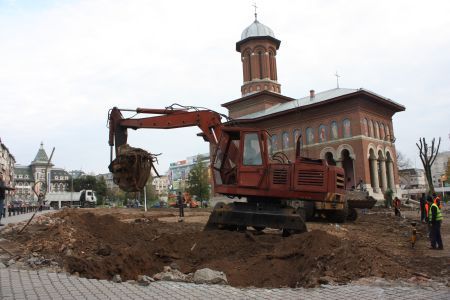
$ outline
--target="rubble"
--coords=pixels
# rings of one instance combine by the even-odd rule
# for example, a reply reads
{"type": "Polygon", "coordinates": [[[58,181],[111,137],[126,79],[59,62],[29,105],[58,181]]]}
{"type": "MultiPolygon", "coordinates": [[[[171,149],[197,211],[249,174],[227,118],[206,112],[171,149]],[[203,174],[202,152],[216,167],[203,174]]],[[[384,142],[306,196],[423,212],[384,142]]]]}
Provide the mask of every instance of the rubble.
{"type": "Polygon", "coordinates": [[[211,284],[228,284],[227,278],[225,274],[225,273],[219,271],[215,271],[208,268],[204,268],[194,272],[193,278],[193,282],[199,284],[204,284],[202,283],[211,284]]]}
{"type": "MultiPolygon", "coordinates": [[[[309,223],[310,232],[283,238],[278,230],[267,229],[258,234],[250,229],[246,232],[233,232],[225,230],[202,231],[204,223],[189,222],[189,212],[184,223],[177,223],[177,211],[160,209],[152,214],[132,210],[98,209],[65,209],[50,215],[39,215],[21,235],[17,233],[23,226],[23,222],[0,231],[1,243],[10,242],[20,246],[20,251],[12,255],[0,251],[0,260],[5,267],[38,269],[43,268],[59,272],[64,271],[81,277],[102,279],[146,285],[153,280],[166,280],[190,282],[226,282],[233,286],[278,287],[282,286],[297,287],[310,287],[331,284],[342,284],[367,278],[384,278],[383,285],[388,280],[401,280],[416,284],[427,284],[429,278],[442,280],[447,284],[450,273],[449,259],[424,255],[421,251],[427,247],[426,225],[418,224],[418,241],[413,252],[410,247],[409,232],[410,228],[408,219],[395,218],[382,210],[365,215],[350,224],[309,223]],[[209,269],[211,273],[217,272],[224,275],[199,279],[204,269],[209,269]],[[443,267],[436,270],[435,264],[443,267]]],[[[208,215],[201,211],[196,220],[207,219],[208,215]]],[[[444,252],[432,252],[438,256],[444,252]]]]}

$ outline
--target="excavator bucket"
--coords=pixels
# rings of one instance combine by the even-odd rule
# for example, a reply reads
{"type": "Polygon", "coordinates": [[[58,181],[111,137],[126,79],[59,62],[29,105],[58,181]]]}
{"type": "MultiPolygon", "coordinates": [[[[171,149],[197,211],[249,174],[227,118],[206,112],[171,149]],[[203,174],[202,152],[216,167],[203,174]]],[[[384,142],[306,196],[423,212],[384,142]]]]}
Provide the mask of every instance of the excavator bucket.
{"type": "Polygon", "coordinates": [[[113,173],[113,181],[123,190],[129,192],[134,192],[141,191],[145,186],[150,175],[151,169],[155,160],[155,155],[152,154],[142,149],[132,147],[127,144],[124,144],[118,148],[117,158],[113,160],[109,166],[109,170],[113,173]]]}

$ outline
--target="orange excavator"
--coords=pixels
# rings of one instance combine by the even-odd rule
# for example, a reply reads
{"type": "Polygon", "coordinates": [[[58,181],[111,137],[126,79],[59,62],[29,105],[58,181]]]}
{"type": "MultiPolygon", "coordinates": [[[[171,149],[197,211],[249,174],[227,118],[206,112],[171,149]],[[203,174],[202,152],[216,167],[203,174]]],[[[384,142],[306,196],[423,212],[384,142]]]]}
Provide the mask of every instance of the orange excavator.
{"type": "Polygon", "coordinates": [[[314,203],[315,211],[327,216],[332,222],[345,222],[349,210],[345,195],[344,169],[330,165],[324,160],[305,158],[300,155],[300,138],[296,142],[296,152],[295,161],[290,161],[283,152],[271,153],[269,142],[271,137],[266,130],[237,126],[231,121],[222,124],[222,114],[206,109],[195,109],[184,107],[177,108],[173,106],[162,109],[138,108],[134,110],[127,110],[114,107],[109,113],[109,144],[111,148],[111,163],[109,167],[115,182],[121,188],[128,191],[137,191],[143,188],[154,165],[157,156],[141,149],[130,147],[127,143],[127,130],[148,128],[161,129],[172,129],[191,126],[197,126],[201,131],[201,136],[211,145],[211,173],[214,192],[240,200],[226,204],[221,202],[214,207],[205,229],[225,228],[232,230],[242,230],[250,226],[259,231],[267,227],[281,229],[285,235],[306,231],[305,212],[306,203],[314,203]],[[124,118],[121,113],[125,111],[148,115],[143,117],[124,118]],[[113,147],[115,147],[115,159],[113,155],[113,147]]]}

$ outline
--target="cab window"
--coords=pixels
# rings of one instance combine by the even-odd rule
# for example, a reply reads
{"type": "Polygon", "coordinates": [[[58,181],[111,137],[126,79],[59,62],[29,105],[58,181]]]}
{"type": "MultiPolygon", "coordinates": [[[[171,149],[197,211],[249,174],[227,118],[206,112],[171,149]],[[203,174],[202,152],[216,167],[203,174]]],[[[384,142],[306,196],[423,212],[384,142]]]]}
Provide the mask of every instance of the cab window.
{"type": "Polygon", "coordinates": [[[262,165],[262,159],[260,145],[257,133],[249,133],[245,135],[244,142],[243,164],[244,165],[249,166],[258,165],[262,165]]]}

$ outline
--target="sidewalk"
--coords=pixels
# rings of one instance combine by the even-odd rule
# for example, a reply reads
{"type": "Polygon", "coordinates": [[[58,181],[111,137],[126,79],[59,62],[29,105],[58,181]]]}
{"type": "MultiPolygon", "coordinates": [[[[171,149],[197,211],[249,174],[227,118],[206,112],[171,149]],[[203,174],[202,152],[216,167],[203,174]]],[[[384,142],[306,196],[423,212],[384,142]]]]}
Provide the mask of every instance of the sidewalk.
{"type": "MultiPolygon", "coordinates": [[[[12,224],[17,223],[24,221],[28,221],[31,217],[33,215],[33,211],[29,213],[21,214],[4,218],[2,216],[0,223],[6,225],[12,223],[12,224]]],[[[53,211],[55,210],[45,210],[47,211],[37,212],[35,217],[42,214],[55,212],[53,211]]],[[[4,226],[0,226],[0,230],[1,230],[6,227],[4,226]]]]}

